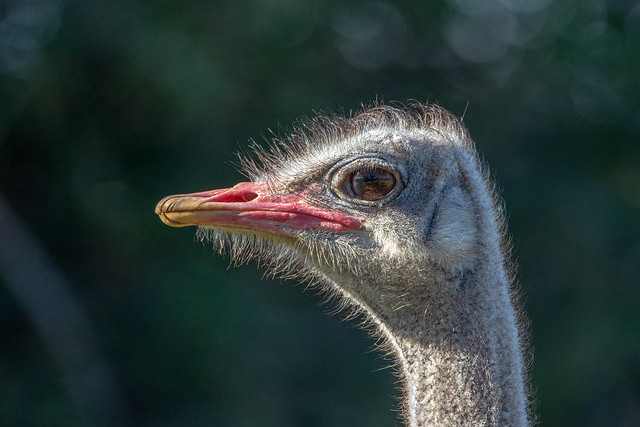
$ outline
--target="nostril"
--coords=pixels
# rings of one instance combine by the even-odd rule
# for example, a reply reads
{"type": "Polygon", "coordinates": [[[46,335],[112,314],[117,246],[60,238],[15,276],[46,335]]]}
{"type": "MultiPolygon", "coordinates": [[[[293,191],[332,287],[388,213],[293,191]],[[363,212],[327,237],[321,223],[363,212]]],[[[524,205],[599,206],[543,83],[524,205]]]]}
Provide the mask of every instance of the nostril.
{"type": "Polygon", "coordinates": [[[258,194],[253,192],[248,192],[242,196],[243,201],[248,202],[253,200],[258,197],[258,194]]]}

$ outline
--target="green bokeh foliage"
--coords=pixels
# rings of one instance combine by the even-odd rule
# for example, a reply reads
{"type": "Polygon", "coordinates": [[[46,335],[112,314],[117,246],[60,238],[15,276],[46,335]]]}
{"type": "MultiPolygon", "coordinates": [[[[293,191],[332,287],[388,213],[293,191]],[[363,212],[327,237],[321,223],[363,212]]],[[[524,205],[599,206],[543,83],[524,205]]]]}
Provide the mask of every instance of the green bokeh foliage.
{"type": "MultiPolygon", "coordinates": [[[[228,270],[228,261],[194,240],[192,230],[165,228],[152,213],[155,202],[165,195],[229,186],[244,178],[229,163],[249,139],[283,131],[298,117],[319,111],[352,111],[374,99],[435,101],[462,116],[493,171],[506,204],[534,352],[531,380],[538,417],[546,425],[640,425],[640,7],[633,1],[490,0],[363,2],[269,0],[231,1],[71,1],[32,2],[33,8],[18,17],[20,1],[1,2],[0,73],[0,192],[61,271],[86,318],[98,354],[115,386],[108,393],[82,400],[69,390],[78,379],[61,370],[38,329],[0,271],[0,419],[2,425],[313,426],[392,425],[396,422],[394,380],[388,360],[370,350],[374,340],[339,316],[326,316],[319,296],[292,283],[262,279],[254,264],[228,270]]],[[[71,336],[67,346],[83,346],[71,336]]]]}

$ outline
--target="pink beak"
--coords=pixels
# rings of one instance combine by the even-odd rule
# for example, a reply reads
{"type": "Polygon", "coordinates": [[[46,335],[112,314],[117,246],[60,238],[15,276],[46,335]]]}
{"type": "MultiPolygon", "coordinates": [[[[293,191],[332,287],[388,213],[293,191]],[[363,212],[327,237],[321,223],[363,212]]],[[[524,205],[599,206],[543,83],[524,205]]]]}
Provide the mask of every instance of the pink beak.
{"type": "Polygon", "coordinates": [[[321,230],[333,232],[345,232],[350,230],[363,228],[363,223],[356,218],[334,211],[325,209],[309,204],[301,194],[290,194],[279,196],[266,194],[267,184],[261,183],[242,182],[231,188],[188,194],[174,195],[163,198],[157,205],[155,210],[165,224],[174,227],[180,227],[192,225],[215,228],[216,226],[237,227],[270,232],[290,236],[301,230],[321,230]]]}

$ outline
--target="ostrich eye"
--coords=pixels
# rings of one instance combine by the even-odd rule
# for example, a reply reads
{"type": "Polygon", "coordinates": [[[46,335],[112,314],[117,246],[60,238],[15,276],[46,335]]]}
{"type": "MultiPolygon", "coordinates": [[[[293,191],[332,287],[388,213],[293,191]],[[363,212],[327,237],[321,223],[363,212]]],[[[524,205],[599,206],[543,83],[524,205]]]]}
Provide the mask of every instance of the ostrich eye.
{"type": "Polygon", "coordinates": [[[369,207],[375,207],[380,206],[394,199],[402,190],[406,182],[406,172],[403,166],[392,158],[383,155],[374,154],[370,155],[362,155],[358,157],[345,159],[337,163],[327,174],[327,183],[334,195],[351,205],[357,205],[369,207]]]}
{"type": "Polygon", "coordinates": [[[393,191],[396,185],[396,177],[390,171],[379,168],[363,170],[353,171],[348,181],[352,195],[359,199],[367,201],[376,201],[382,199],[393,191]]]}

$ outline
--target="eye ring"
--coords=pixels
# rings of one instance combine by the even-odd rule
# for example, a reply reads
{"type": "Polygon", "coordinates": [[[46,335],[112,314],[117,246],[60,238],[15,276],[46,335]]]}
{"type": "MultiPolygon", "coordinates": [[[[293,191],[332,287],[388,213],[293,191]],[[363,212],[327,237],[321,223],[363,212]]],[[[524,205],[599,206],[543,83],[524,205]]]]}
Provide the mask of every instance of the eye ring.
{"type": "Polygon", "coordinates": [[[376,156],[367,156],[347,159],[338,163],[328,173],[328,183],[331,190],[337,197],[351,204],[356,204],[366,206],[379,206],[395,198],[404,187],[404,169],[394,160],[376,156]]]}

